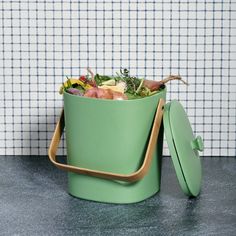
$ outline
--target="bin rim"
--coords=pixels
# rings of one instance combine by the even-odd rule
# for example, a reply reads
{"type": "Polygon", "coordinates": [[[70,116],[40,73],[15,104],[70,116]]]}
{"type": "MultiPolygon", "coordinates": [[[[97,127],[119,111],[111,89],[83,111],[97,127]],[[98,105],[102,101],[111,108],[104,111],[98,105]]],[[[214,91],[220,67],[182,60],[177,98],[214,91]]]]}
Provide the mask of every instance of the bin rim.
{"type": "Polygon", "coordinates": [[[121,103],[125,102],[128,103],[132,103],[141,101],[145,101],[161,94],[165,94],[166,92],[166,86],[165,88],[156,93],[152,95],[141,98],[130,99],[126,100],[117,100],[107,99],[93,98],[81,96],[74,95],[67,92],[65,92],[63,93],[63,97],[65,96],[72,97],[76,99],[83,99],[89,101],[95,101],[100,103],[102,102],[107,103],[105,102],[114,103],[121,103]]]}

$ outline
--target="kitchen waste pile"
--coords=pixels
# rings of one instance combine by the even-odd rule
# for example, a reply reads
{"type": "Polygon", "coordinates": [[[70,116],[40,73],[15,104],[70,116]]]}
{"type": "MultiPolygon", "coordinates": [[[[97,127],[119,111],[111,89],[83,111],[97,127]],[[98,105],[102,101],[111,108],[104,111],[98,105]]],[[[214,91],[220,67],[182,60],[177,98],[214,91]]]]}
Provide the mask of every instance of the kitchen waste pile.
{"type": "Polygon", "coordinates": [[[61,86],[60,90],[60,94],[63,94],[64,92],[69,93],[76,96],[80,96],[98,99],[123,100],[139,99],[144,97],[151,96],[159,92],[164,89],[167,82],[171,80],[181,80],[184,84],[188,84],[179,76],[171,75],[165,79],[160,81],[149,80],[132,76],[130,76],[129,70],[125,69],[122,70],[114,76],[101,75],[97,74],[95,75],[88,67],[88,75],[83,75],[76,79],[72,78],[67,78],[67,81],[61,86]]]}

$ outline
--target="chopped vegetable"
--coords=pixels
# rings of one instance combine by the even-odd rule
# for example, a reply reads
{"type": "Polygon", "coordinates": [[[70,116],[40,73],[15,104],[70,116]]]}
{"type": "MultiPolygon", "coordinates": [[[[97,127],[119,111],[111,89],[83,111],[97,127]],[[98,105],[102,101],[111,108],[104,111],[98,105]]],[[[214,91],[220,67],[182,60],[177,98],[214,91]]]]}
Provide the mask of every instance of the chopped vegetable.
{"type": "Polygon", "coordinates": [[[102,85],[115,86],[116,84],[116,83],[115,79],[112,79],[102,82],[102,85]]]}
{"type": "Polygon", "coordinates": [[[68,88],[66,91],[71,94],[82,96],[84,95],[83,92],[82,93],[79,89],[73,88],[68,88]]]}

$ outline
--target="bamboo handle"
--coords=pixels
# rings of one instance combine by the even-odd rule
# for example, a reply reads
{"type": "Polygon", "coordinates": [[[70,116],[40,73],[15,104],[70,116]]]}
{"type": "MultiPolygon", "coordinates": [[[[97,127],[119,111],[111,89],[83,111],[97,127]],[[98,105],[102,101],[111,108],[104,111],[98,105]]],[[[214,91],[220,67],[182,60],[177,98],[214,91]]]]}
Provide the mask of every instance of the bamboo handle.
{"type": "Polygon", "coordinates": [[[52,139],[48,152],[49,158],[54,165],[60,169],[72,172],[79,174],[83,174],[91,176],[96,177],[115,180],[119,180],[129,182],[133,182],[138,180],[144,177],[150,167],[154,150],[156,144],[162,120],[163,112],[163,108],[165,101],[162,99],[160,99],[158,105],[154,120],[152,129],[144,160],[142,166],[138,170],[131,174],[120,174],[114,173],[95,170],[64,164],[57,162],[56,157],[57,149],[60,142],[61,136],[63,132],[65,124],[64,119],[64,110],[62,110],[60,118],[56,126],[52,139]]]}

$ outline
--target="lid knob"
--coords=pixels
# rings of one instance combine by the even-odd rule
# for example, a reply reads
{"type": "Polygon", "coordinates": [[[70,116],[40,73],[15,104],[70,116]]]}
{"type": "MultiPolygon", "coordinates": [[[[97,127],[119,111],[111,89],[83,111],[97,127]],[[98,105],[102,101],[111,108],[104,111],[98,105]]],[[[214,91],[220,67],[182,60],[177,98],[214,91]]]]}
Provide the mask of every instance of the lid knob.
{"type": "Polygon", "coordinates": [[[194,150],[203,151],[204,150],[204,146],[203,141],[201,137],[202,136],[197,136],[191,143],[191,145],[194,150]]]}

